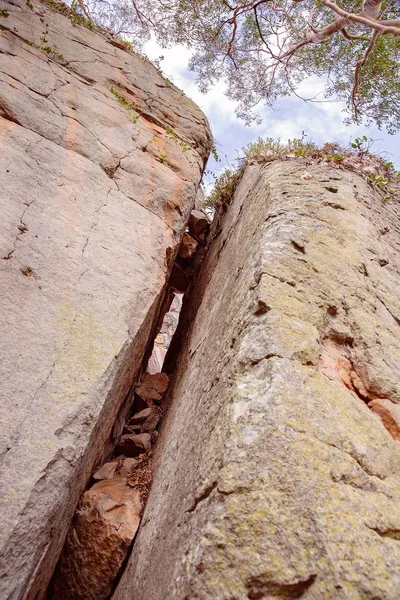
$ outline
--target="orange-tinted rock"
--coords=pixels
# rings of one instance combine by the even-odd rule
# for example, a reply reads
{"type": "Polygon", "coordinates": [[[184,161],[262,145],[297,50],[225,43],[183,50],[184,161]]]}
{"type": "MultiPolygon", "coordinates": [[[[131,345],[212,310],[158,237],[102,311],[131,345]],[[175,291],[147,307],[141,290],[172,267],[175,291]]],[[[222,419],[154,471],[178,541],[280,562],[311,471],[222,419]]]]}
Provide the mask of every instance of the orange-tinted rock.
{"type": "Polygon", "coordinates": [[[84,493],[74,517],[55,578],[53,598],[59,600],[102,600],[110,596],[115,578],[123,563],[139,525],[141,508],[140,494],[138,490],[130,488],[122,479],[112,479],[98,482],[90,489],[84,493]]]}
{"type": "Polygon", "coordinates": [[[127,434],[122,436],[119,444],[115,447],[115,452],[119,454],[124,454],[129,457],[135,457],[143,452],[151,449],[151,436],[147,433],[142,433],[138,434],[127,434]]]}
{"type": "Polygon", "coordinates": [[[188,233],[185,233],[183,237],[181,245],[179,251],[179,256],[184,260],[190,260],[195,252],[198,244],[188,233]]]}
{"type": "Polygon", "coordinates": [[[339,348],[334,344],[330,342],[324,343],[320,358],[320,369],[323,374],[330,379],[339,383],[350,389],[353,387],[351,377],[352,366],[350,361],[344,356],[339,348]]]}
{"type": "Polygon", "coordinates": [[[385,427],[400,446],[400,405],[394,403],[388,399],[376,399],[367,404],[375,414],[377,414],[385,427]]]}
{"type": "Polygon", "coordinates": [[[129,457],[123,456],[118,456],[111,461],[104,464],[93,474],[93,479],[97,480],[112,479],[117,477],[126,478],[129,476],[134,466],[138,463],[137,459],[129,457]]]}
{"type": "Polygon", "coordinates": [[[145,373],[142,380],[141,384],[136,388],[136,392],[143,400],[149,404],[154,403],[151,401],[161,401],[162,395],[166,390],[168,385],[168,376],[164,373],[159,373],[153,374],[145,373]]]}

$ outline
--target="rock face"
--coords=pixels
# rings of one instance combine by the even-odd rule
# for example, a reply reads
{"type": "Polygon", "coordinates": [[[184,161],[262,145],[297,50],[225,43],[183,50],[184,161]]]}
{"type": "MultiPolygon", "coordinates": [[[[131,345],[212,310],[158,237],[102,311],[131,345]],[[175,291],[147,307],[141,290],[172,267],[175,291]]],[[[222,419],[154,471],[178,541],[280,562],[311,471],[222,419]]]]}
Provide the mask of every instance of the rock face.
{"type": "Polygon", "coordinates": [[[395,440],[400,394],[400,224],[395,208],[384,204],[360,176],[321,165],[306,165],[301,160],[248,167],[224,219],[221,232],[214,240],[194,289],[190,324],[169,394],[170,405],[156,449],[153,486],[129,563],[112,599],[150,598],[154,600],[224,600],[304,598],[364,599],[397,600],[400,587],[400,452],[395,440]]]}
{"type": "Polygon", "coordinates": [[[41,598],[59,556],[76,504],[96,466],[103,461],[120,435],[127,413],[125,399],[134,382],[164,293],[164,288],[192,209],[211,142],[207,122],[200,110],[175,87],[164,80],[149,62],[120,48],[118,43],[79,25],[35,0],[31,10],[25,0],[2,2],[0,46],[0,177],[2,226],[0,231],[2,381],[0,449],[0,501],[2,520],[0,536],[0,598],[41,598]],[[180,140],[192,148],[183,154],[180,140]],[[166,125],[177,135],[167,135],[166,125]]]}

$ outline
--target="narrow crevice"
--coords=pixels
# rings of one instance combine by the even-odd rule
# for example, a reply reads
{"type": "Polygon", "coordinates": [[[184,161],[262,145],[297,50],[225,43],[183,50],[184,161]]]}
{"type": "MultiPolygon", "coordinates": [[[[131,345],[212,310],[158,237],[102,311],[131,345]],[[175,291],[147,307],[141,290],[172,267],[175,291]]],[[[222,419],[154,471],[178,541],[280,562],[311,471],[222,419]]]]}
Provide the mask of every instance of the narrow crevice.
{"type": "MultiPolygon", "coordinates": [[[[165,334],[166,339],[157,339],[163,329],[163,324],[176,297],[183,296],[183,304],[191,304],[193,298],[187,298],[208,249],[207,237],[209,226],[199,225],[199,220],[208,221],[204,213],[193,217],[193,211],[189,225],[178,251],[167,255],[167,270],[170,274],[161,297],[157,314],[153,318],[148,339],[136,377],[116,418],[111,435],[114,442],[112,451],[104,453],[103,460],[93,472],[86,490],[80,498],[64,547],[47,593],[47,600],[62,600],[68,598],[106,600],[110,598],[120,579],[131,554],[152,481],[153,450],[157,440],[159,427],[167,408],[163,400],[177,356],[176,350],[170,351],[171,347],[180,348],[179,340],[183,334],[182,329],[186,322],[180,313],[178,328],[173,335],[171,330],[165,334]],[[154,361],[154,349],[162,345],[163,353],[158,361],[154,361]],[[165,353],[170,357],[167,363],[162,360],[165,353]],[[97,566],[93,568],[93,556],[97,566]],[[167,347],[172,336],[172,344],[167,347]],[[170,370],[167,375],[167,364],[170,370]]],[[[215,481],[200,498],[194,500],[195,507],[217,486],[215,481]]],[[[175,305],[175,320],[179,311],[175,305]]]]}

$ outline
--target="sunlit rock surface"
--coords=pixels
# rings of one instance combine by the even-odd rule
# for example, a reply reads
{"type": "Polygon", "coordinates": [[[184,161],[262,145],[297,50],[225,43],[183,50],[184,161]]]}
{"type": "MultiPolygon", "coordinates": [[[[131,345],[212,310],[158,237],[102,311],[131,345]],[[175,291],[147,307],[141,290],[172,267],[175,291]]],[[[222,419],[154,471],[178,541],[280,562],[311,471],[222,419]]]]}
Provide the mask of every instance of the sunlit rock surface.
{"type": "Polygon", "coordinates": [[[322,165],[307,165],[302,160],[248,167],[203,267],[193,294],[192,311],[183,350],[169,394],[170,406],[156,451],[154,481],[134,550],[112,600],[148,598],[155,600],[200,599],[238,600],[268,598],[347,599],[351,598],[397,600],[400,587],[400,451],[393,436],[394,426],[385,429],[385,410],[395,420],[400,404],[400,225],[395,204],[385,204],[361,176],[322,165]]]}

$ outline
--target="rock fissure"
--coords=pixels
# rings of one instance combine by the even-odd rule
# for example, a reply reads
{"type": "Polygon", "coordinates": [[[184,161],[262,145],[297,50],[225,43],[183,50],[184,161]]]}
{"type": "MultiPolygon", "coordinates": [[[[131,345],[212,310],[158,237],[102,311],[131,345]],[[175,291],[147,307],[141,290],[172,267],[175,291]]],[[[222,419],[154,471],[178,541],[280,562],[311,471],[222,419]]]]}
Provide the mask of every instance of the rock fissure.
{"type": "MultiPolygon", "coordinates": [[[[94,599],[108,598],[117,585],[130,555],[151,485],[153,446],[157,439],[159,425],[165,409],[162,404],[162,399],[168,385],[168,376],[161,372],[154,372],[150,361],[147,366],[147,372],[143,372],[129,394],[133,399],[131,410],[122,431],[122,435],[115,445],[112,456],[93,473],[90,486],[81,498],[72,521],[71,527],[47,596],[58,600],[70,598],[94,599]],[[132,513],[136,515],[132,525],[132,513]]],[[[178,263],[192,276],[192,265],[198,262],[193,243],[188,253],[188,240],[189,234],[185,233],[177,259],[178,263]]],[[[167,300],[163,303],[160,314],[155,317],[156,333],[166,310],[170,307],[171,290],[175,290],[174,269],[164,295],[167,300]]],[[[206,499],[217,486],[216,481],[196,498],[188,512],[194,511],[199,503],[206,499]]],[[[152,339],[144,353],[143,370],[148,360],[148,354],[153,345],[152,339]]],[[[191,218],[188,231],[195,235],[191,228],[196,228],[197,219],[191,218]]]]}

